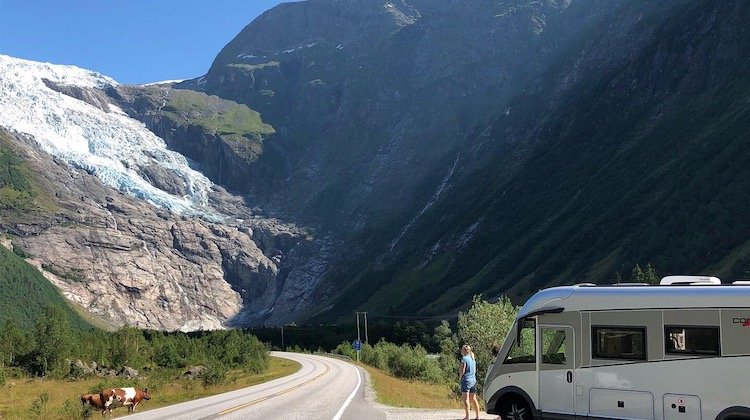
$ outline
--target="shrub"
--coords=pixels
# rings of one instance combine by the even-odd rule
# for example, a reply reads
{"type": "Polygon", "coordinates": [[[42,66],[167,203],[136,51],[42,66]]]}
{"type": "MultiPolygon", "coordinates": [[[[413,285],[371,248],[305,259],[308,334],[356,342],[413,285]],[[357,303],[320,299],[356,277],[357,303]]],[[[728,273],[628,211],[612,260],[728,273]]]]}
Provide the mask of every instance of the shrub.
{"type": "Polygon", "coordinates": [[[5,384],[6,381],[5,370],[4,368],[0,367],[0,386],[5,384]]]}
{"type": "MultiPolygon", "coordinates": [[[[361,348],[360,357],[361,362],[385,371],[397,377],[408,379],[416,379],[434,383],[443,383],[445,379],[436,360],[429,358],[425,349],[420,344],[413,347],[406,344],[399,346],[381,339],[374,347],[364,343],[361,348]]],[[[352,348],[350,343],[345,342],[336,347],[333,352],[355,358],[357,353],[352,348]]]]}
{"type": "Polygon", "coordinates": [[[33,417],[40,418],[47,418],[47,405],[49,401],[49,395],[46,391],[37,397],[31,404],[30,411],[33,417]]]}
{"type": "Polygon", "coordinates": [[[226,370],[220,367],[216,366],[208,366],[204,372],[200,375],[202,379],[204,387],[207,387],[213,385],[217,385],[223,383],[226,379],[226,370]]]}
{"type": "Polygon", "coordinates": [[[15,254],[21,258],[30,258],[31,256],[27,251],[26,249],[22,247],[19,243],[15,242],[12,242],[12,249],[14,253],[15,254]]]}

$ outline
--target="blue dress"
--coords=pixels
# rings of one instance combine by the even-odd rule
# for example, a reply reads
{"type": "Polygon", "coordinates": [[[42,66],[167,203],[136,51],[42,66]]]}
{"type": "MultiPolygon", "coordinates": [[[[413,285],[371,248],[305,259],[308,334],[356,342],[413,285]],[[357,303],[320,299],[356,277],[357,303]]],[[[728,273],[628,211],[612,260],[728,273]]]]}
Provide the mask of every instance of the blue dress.
{"type": "Polygon", "coordinates": [[[466,368],[465,369],[464,374],[461,378],[460,383],[461,392],[472,392],[472,388],[476,387],[476,362],[471,356],[467,355],[462,357],[461,362],[465,364],[466,368]]]}

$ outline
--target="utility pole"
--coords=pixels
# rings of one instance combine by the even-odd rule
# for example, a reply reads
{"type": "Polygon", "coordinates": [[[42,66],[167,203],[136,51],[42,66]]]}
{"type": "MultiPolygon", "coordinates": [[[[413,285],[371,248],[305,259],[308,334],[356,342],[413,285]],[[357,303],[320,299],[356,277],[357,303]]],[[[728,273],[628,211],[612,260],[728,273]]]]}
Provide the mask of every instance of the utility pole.
{"type": "Polygon", "coordinates": [[[281,351],[285,351],[284,342],[284,325],[282,325],[281,328],[281,351]]]}
{"type": "Polygon", "coordinates": [[[365,310],[364,314],[364,318],[365,336],[365,343],[368,344],[369,344],[368,333],[367,312],[365,310]]]}
{"type": "Polygon", "coordinates": [[[357,340],[360,341],[361,341],[360,328],[360,316],[359,318],[360,312],[356,312],[357,333],[357,340]]]}
{"type": "Polygon", "coordinates": [[[368,330],[367,319],[367,312],[365,311],[357,311],[356,313],[355,311],[357,318],[357,330],[358,340],[360,340],[360,317],[359,319],[360,314],[363,315],[364,321],[364,323],[365,343],[369,344],[368,330]]]}

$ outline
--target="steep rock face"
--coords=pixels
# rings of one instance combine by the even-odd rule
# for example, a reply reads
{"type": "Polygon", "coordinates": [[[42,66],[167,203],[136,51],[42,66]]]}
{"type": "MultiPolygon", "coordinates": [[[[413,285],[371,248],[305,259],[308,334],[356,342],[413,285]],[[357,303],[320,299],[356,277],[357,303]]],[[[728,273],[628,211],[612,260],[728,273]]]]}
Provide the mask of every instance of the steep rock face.
{"type": "Polygon", "coordinates": [[[267,174],[262,183],[249,178],[246,189],[259,199],[289,214],[344,234],[396,221],[404,224],[428,202],[463,146],[468,133],[541,74],[572,45],[582,40],[588,30],[618,12],[624,2],[563,1],[535,2],[524,1],[500,2],[485,0],[434,3],[399,1],[320,0],[280,5],[256,19],[220,52],[206,76],[178,85],[244,103],[259,111],[278,131],[267,143],[279,153],[259,156],[256,164],[267,174]],[[284,156],[286,165],[277,165],[278,156],[284,156]]]}
{"type": "Polygon", "coordinates": [[[357,271],[363,280],[353,286],[342,273],[337,281],[361,292],[337,300],[392,313],[441,313],[448,308],[459,308],[479,291],[488,296],[507,294],[520,301],[544,286],[582,282],[612,282],[627,278],[635,264],[652,264],[659,274],[710,273],[729,280],[746,277],[750,269],[747,242],[750,220],[741,208],[747,205],[750,123],[747,103],[750,39],[743,21],[750,16],[750,6],[743,1],[666,2],[644,13],[628,13],[604,24],[596,33],[530,87],[526,94],[514,98],[481,135],[471,139],[469,153],[457,161],[455,174],[436,201],[405,229],[397,246],[375,263],[357,271]],[[619,28],[607,37],[606,28],[619,28]]]}

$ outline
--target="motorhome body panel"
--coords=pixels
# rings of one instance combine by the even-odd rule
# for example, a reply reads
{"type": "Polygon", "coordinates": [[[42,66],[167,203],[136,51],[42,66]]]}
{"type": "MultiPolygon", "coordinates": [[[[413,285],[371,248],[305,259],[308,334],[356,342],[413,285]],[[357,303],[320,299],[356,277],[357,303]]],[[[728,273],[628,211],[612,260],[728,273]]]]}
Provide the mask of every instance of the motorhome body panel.
{"type": "Polygon", "coordinates": [[[701,406],[700,397],[693,395],[665,394],[663,400],[664,416],[664,420],[701,420],[701,406]]]}
{"type": "Polygon", "coordinates": [[[599,417],[625,419],[654,419],[654,396],[650,392],[625,390],[619,389],[611,389],[591,388],[589,393],[591,402],[590,411],[591,416],[599,417]]]}

